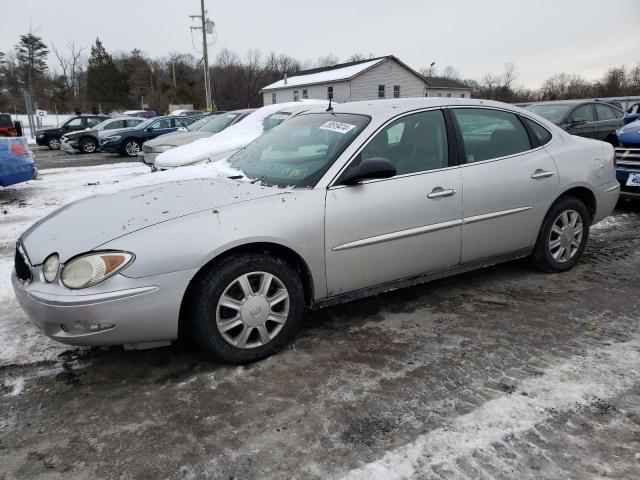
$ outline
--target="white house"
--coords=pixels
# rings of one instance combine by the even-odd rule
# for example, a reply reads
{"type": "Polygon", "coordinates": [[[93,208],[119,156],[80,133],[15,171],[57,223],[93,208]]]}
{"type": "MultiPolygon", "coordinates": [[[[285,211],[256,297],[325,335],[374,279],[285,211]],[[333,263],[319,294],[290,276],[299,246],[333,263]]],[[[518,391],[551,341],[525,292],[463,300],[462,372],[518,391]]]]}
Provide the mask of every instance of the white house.
{"type": "Polygon", "coordinates": [[[331,98],[340,103],[381,98],[398,98],[432,96],[470,97],[471,89],[460,82],[437,78],[427,79],[394,56],[386,56],[366,60],[346,63],[298,72],[295,76],[287,77],[265,87],[260,91],[263,95],[264,105],[308,99],[326,99],[331,98]]]}

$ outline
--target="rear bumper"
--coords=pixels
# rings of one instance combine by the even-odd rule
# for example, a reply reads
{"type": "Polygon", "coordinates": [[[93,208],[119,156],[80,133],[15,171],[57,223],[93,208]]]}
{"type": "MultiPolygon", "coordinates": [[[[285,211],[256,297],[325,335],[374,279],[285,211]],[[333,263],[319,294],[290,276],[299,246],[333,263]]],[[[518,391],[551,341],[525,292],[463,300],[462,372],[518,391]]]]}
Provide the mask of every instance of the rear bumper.
{"type": "Polygon", "coordinates": [[[597,210],[594,216],[593,222],[594,224],[609,216],[613,211],[618,201],[620,193],[620,185],[617,180],[613,180],[610,182],[598,187],[597,196],[597,210]]]}

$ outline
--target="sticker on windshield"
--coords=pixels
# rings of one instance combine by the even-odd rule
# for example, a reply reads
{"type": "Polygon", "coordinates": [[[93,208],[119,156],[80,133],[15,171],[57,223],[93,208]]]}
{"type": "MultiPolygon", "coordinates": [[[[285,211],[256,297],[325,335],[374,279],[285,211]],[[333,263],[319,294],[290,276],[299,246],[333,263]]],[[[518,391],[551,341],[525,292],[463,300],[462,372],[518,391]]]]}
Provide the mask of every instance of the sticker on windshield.
{"type": "Polygon", "coordinates": [[[325,130],[331,131],[343,134],[347,133],[356,127],[356,125],[335,121],[328,121],[319,127],[320,129],[325,130]]]}

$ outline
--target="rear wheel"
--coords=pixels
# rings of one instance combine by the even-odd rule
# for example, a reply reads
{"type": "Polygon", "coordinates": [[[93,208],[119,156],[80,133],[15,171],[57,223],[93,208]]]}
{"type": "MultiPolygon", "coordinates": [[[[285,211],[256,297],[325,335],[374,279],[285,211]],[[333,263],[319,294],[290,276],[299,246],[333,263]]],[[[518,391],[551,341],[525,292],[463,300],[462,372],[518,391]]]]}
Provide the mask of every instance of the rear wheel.
{"type": "Polygon", "coordinates": [[[140,144],[137,140],[133,139],[127,139],[123,144],[121,152],[123,156],[133,157],[137,156],[140,150],[140,144]]]}
{"type": "Polygon", "coordinates": [[[82,152],[87,154],[94,153],[97,149],[97,143],[93,138],[87,137],[83,138],[80,142],[80,148],[82,152]]]}
{"type": "Polygon", "coordinates": [[[214,357],[230,363],[248,363],[268,357],[282,348],[294,337],[301,324],[304,310],[304,297],[299,276],[289,264],[278,258],[262,254],[248,254],[243,256],[225,259],[209,270],[200,280],[192,296],[191,323],[197,341],[207,353],[214,357]]]}
{"type": "Polygon", "coordinates": [[[48,148],[52,150],[56,150],[60,149],[61,144],[60,143],[60,139],[56,137],[53,137],[48,140],[47,144],[48,148]]]}
{"type": "Polygon", "coordinates": [[[544,272],[555,273],[571,269],[578,261],[584,251],[588,240],[591,217],[584,203],[573,197],[569,196],[560,199],[553,205],[547,214],[540,230],[531,258],[533,265],[544,272]]]}

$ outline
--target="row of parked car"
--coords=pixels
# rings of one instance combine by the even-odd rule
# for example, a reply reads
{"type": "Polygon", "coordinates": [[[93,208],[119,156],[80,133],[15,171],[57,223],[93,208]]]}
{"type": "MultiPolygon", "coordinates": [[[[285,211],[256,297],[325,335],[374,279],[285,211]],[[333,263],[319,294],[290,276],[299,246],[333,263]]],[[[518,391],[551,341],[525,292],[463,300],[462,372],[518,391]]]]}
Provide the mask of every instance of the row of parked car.
{"type": "Polygon", "coordinates": [[[627,197],[640,198],[640,101],[630,102],[625,111],[620,101],[578,100],[542,102],[524,105],[524,108],[550,121],[569,133],[575,135],[607,142],[614,145],[617,165],[617,178],[621,185],[621,197],[627,197]]]}

